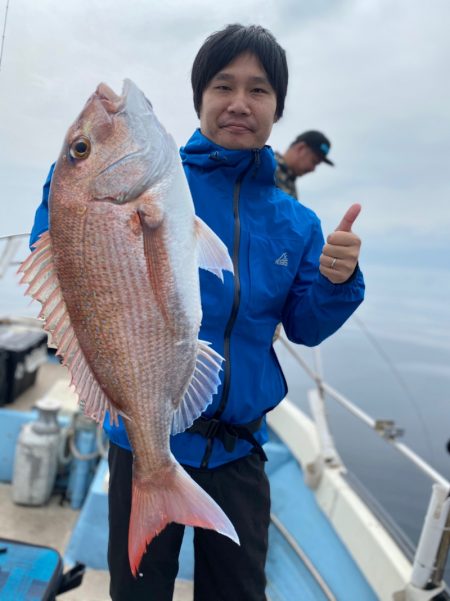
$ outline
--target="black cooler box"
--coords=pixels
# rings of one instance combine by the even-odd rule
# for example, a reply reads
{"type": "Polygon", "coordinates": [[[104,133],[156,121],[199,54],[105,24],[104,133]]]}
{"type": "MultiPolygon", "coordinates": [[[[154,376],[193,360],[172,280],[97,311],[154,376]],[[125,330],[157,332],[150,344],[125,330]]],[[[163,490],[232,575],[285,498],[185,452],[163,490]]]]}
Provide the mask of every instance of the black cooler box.
{"type": "Polygon", "coordinates": [[[35,383],[38,368],[47,361],[47,335],[44,331],[20,326],[1,326],[0,331],[0,355],[4,353],[5,365],[5,378],[1,379],[1,366],[0,370],[0,405],[10,403],[21,394],[35,383]]]}
{"type": "Polygon", "coordinates": [[[5,350],[0,348],[0,406],[5,403],[7,387],[7,362],[8,354],[5,350]]]}

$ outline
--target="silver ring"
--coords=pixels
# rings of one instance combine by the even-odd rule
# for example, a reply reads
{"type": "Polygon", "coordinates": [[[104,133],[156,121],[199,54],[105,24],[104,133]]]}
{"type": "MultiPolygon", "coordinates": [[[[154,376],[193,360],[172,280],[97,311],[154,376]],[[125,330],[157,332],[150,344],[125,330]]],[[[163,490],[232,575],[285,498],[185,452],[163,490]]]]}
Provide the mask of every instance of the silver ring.
{"type": "Polygon", "coordinates": [[[335,266],[337,259],[338,258],[333,258],[331,263],[330,267],[332,270],[335,266]]]}

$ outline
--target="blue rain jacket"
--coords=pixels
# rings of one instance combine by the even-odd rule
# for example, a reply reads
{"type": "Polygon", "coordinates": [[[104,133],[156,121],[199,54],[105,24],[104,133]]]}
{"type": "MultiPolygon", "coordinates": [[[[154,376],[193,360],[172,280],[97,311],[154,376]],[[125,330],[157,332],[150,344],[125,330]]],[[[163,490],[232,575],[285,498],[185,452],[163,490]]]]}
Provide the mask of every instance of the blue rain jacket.
{"type": "MultiPolygon", "coordinates": [[[[224,272],[224,282],[208,271],[199,269],[203,316],[199,338],[212,343],[213,348],[226,358],[221,375],[222,385],[203,415],[212,417],[219,407],[225,405],[220,419],[231,424],[246,424],[264,415],[281,401],[287,393],[287,385],[272,345],[275,328],[281,321],[290,340],[308,346],[315,346],[332,334],[344,323],[362,301],[364,294],[363,276],[358,267],[348,282],[335,285],[318,272],[318,263],[324,242],[319,219],[313,212],[277,188],[274,183],[275,161],[272,149],[267,146],[260,150],[227,150],[211,142],[197,130],[180,153],[194,202],[196,214],[208,224],[224,242],[234,263],[235,274],[224,272]]],[[[172,452],[180,463],[199,467],[208,441],[200,434],[185,432],[171,437],[172,452]]],[[[220,440],[214,439],[209,465],[210,469],[246,455],[253,449],[251,443],[239,439],[233,451],[227,451],[220,440]]],[[[31,244],[48,226],[48,198],[53,166],[44,188],[43,201],[37,211],[31,238],[31,244]]],[[[106,417],[104,427],[112,442],[129,449],[129,443],[122,421],[118,427],[111,427],[106,417]]],[[[254,435],[260,445],[267,441],[267,427],[264,418],[261,427],[254,435]]]]}

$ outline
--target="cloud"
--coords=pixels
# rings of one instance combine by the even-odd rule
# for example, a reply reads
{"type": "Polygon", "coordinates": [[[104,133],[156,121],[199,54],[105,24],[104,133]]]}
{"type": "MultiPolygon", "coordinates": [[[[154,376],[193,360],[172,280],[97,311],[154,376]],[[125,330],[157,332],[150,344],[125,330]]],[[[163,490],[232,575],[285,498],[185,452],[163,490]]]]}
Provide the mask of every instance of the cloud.
{"type": "MultiPolygon", "coordinates": [[[[72,3],[42,0],[38,4],[17,0],[10,6],[3,67],[0,73],[0,165],[4,193],[15,201],[19,223],[25,213],[32,216],[49,163],[57,157],[66,130],[100,80],[119,90],[125,76],[134,80],[149,96],[159,117],[181,146],[198,124],[192,105],[190,70],[195,54],[206,36],[230,22],[259,23],[271,29],[287,52],[291,77],[284,118],[274,128],[270,141],[274,148],[284,149],[301,130],[316,128],[325,131],[332,141],[332,155],[337,168],[319,167],[318,172],[299,180],[302,201],[316,209],[329,229],[350,202],[362,202],[365,208],[357,224],[371,245],[375,240],[412,237],[443,242],[450,227],[450,211],[446,210],[450,192],[446,163],[450,138],[450,80],[446,75],[450,58],[450,42],[446,31],[450,16],[450,3],[440,0],[427,5],[419,0],[360,0],[301,2],[294,0],[277,0],[217,3],[212,11],[207,0],[152,2],[141,0],[108,2],[82,0],[72,3]]],[[[9,229],[22,229],[10,212],[6,217],[9,229]]]]}

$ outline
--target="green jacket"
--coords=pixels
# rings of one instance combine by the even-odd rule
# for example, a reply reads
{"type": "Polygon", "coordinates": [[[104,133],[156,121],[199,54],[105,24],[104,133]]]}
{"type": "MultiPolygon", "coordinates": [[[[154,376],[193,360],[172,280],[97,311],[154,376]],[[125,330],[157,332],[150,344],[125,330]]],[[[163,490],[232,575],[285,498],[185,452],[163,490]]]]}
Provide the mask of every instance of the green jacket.
{"type": "Polygon", "coordinates": [[[297,192],[295,183],[296,179],[296,175],[294,173],[287,165],[283,157],[280,153],[276,152],[275,151],[275,155],[277,166],[275,175],[277,188],[279,188],[289,195],[298,200],[297,192]]]}

